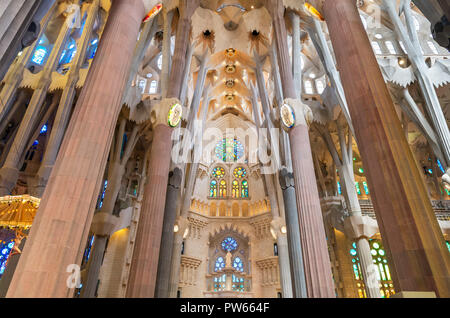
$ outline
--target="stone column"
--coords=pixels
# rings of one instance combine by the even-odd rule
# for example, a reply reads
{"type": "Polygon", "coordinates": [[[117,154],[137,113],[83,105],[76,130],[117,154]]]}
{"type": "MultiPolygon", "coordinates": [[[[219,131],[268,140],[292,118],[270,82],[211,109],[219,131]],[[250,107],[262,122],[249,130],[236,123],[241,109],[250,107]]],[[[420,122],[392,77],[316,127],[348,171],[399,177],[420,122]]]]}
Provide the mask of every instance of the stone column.
{"type": "Polygon", "coordinates": [[[306,284],[302,252],[302,245],[299,243],[301,239],[300,237],[298,217],[294,184],[292,173],[288,173],[288,169],[284,168],[280,172],[279,178],[283,195],[283,199],[285,206],[285,215],[287,230],[287,236],[289,256],[291,271],[291,276],[293,288],[294,298],[307,298],[306,284]]]}
{"type": "Polygon", "coordinates": [[[82,288],[81,297],[86,298],[91,298],[95,297],[95,293],[99,276],[101,266],[106,248],[108,237],[110,237],[119,219],[118,217],[106,212],[99,212],[94,215],[91,226],[91,232],[95,235],[94,244],[91,250],[91,254],[87,266],[87,274],[82,288]]]}
{"type": "Polygon", "coordinates": [[[29,237],[6,297],[71,297],[74,289],[66,283],[71,274],[66,271],[69,265],[80,263],[96,203],[109,150],[120,107],[120,103],[142,19],[146,15],[142,0],[121,0],[113,2],[108,20],[95,58],[78,101],[43,197],[29,237]]]}
{"type": "Polygon", "coordinates": [[[167,94],[169,98],[163,99],[158,107],[152,112],[154,135],[147,179],[148,183],[145,190],[143,203],[136,238],[136,242],[127,293],[127,297],[154,297],[159,254],[163,224],[165,200],[171,154],[171,139],[172,129],[167,124],[167,116],[170,106],[176,103],[180,103],[179,99],[183,80],[182,73],[185,69],[186,53],[189,45],[192,14],[199,5],[199,0],[180,0],[179,9],[180,15],[178,21],[175,49],[168,90],[167,94]]]}
{"type": "Polygon", "coordinates": [[[355,213],[355,214],[345,218],[344,221],[344,227],[346,236],[350,239],[356,241],[357,250],[366,291],[369,298],[380,298],[381,296],[377,274],[377,269],[373,262],[368,239],[377,233],[378,229],[376,222],[372,219],[370,217],[355,213]]]}
{"type": "Polygon", "coordinates": [[[169,13],[165,8],[163,8],[164,16],[163,37],[162,54],[163,58],[162,63],[161,78],[160,82],[161,90],[161,96],[167,97],[167,88],[169,83],[168,81],[170,73],[171,55],[171,36],[172,30],[171,28],[174,12],[172,9],[169,13]]]}
{"type": "MultiPolygon", "coordinates": [[[[277,234],[277,243],[279,250],[279,261],[282,292],[284,298],[293,298],[294,294],[292,282],[290,265],[286,233],[282,233],[281,229],[283,226],[286,230],[285,224],[278,207],[278,200],[273,179],[273,172],[270,174],[264,172],[264,183],[266,186],[271,208],[272,219],[272,228],[277,234]]],[[[266,128],[272,129],[273,125],[269,111],[268,97],[265,88],[264,77],[263,77],[260,57],[255,53],[256,69],[257,79],[261,100],[265,117],[266,128]]],[[[252,95],[253,115],[256,126],[259,130],[261,123],[260,113],[257,100],[257,95],[255,87],[251,83],[252,95]]],[[[278,155],[279,151],[275,145],[278,141],[271,133],[269,140],[271,144],[270,148],[272,152],[272,156],[271,160],[275,160],[277,165],[279,160],[275,159],[275,153],[278,155]]],[[[258,129],[258,137],[261,138],[261,137],[258,129]]]]}
{"type": "Polygon", "coordinates": [[[350,0],[328,0],[324,2],[323,10],[328,26],[355,130],[366,172],[367,180],[372,193],[372,198],[384,245],[385,245],[395,287],[400,292],[416,291],[435,292],[440,297],[450,297],[450,257],[431,205],[421,173],[418,169],[408,144],[405,138],[391,99],[354,1],[350,0]]]}
{"type": "Polygon", "coordinates": [[[178,167],[169,173],[169,182],[167,188],[167,192],[165,206],[165,212],[163,226],[163,230],[160,251],[156,283],[155,298],[168,298],[169,281],[171,265],[174,236],[174,226],[176,218],[177,205],[180,192],[180,188],[182,176],[182,172],[178,167]]]}
{"type": "Polygon", "coordinates": [[[308,297],[313,298],[335,297],[334,285],[332,280],[331,265],[329,256],[316,181],[309,137],[307,121],[311,111],[298,100],[295,100],[296,95],[287,43],[287,35],[284,17],[284,8],[282,0],[266,0],[266,6],[271,13],[276,37],[275,38],[281,81],[286,104],[290,105],[295,113],[296,124],[289,132],[294,180],[298,213],[305,274],[308,297]]]}
{"type": "Polygon", "coordinates": [[[51,83],[51,74],[55,71],[60,59],[61,53],[68,38],[72,30],[72,22],[68,19],[73,19],[73,15],[69,15],[62,25],[51,53],[40,76],[38,86],[34,91],[24,116],[22,119],[10,150],[3,166],[0,170],[0,195],[6,195],[10,194],[17,181],[19,174],[19,166],[20,158],[24,152],[28,144],[30,136],[33,132],[34,126],[39,122],[39,113],[47,95],[48,89],[51,83]]]}
{"type": "Polygon", "coordinates": [[[63,91],[56,115],[55,119],[45,151],[41,165],[36,176],[36,183],[31,192],[32,196],[41,197],[46,185],[58,153],[71,113],[73,102],[76,92],[76,85],[79,79],[79,72],[81,67],[85,61],[87,50],[91,41],[91,37],[95,21],[98,15],[99,4],[99,0],[93,0],[87,13],[87,17],[84,28],[82,38],[77,49],[77,53],[73,61],[67,77],[68,77],[67,83],[63,91]]]}
{"type": "Polygon", "coordinates": [[[153,139],[147,175],[147,182],[144,192],[144,199],[142,207],[136,237],[136,241],[130,273],[129,283],[127,291],[127,297],[141,298],[140,297],[150,298],[154,296],[159,254],[163,229],[164,210],[167,188],[168,177],[170,165],[171,151],[170,142],[173,129],[167,125],[167,115],[171,106],[179,101],[173,98],[171,99],[165,99],[152,111],[153,139]]]}
{"type": "Polygon", "coordinates": [[[296,95],[297,98],[301,98],[302,88],[302,79],[301,56],[301,40],[300,21],[300,17],[295,12],[291,11],[288,14],[291,21],[292,27],[292,71],[295,88],[297,94],[296,95]]]}

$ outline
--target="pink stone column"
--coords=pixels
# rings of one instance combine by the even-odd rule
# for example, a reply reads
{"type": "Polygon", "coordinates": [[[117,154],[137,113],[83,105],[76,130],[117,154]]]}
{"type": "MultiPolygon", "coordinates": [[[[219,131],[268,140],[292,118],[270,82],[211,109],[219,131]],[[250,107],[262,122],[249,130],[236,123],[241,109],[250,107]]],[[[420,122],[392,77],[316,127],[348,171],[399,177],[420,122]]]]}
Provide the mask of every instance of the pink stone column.
{"type": "Polygon", "coordinates": [[[297,94],[294,83],[287,41],[287,34],[284,16],[285,10],[282,0],[266,0],[266,7],[271,13],[275,34],[275,44],[277,51],[278,63],[284,96],[294,109],[300,113],[296,117],[296,126],[289,131],[290,142],[297,208],[299,220],[300,234],[304,265],[307,294],[308,298],[332,298],[336,297],[332,278],[330,258],[326,241],[326,236],[315,175],[308,128],[300,100],[295,100],[297,94]]]}
{"type": "Polygon", "coordinates": [[[120,108],[120,104],[138,35],[142,19],[146,15],[142,0],[121,0],[113,1],[107,24],[103,33],[97,53],[76,106],[70,123],[34,222],[31,232],[6,297],[71,297],[74,289],[69,287],[67,283],[71,274],[65,271],[70,264],[79,264],[87,237],[102,179],[103,174],[120,108]]]}
{"type": "Polygon", "coordinates": [[[171,148],[167,141],[171,139],[172,129],[168,125],[160,124],[154,128],[154,134],[150,156],[147,177],[147,181],[144,192],[145,197],[142,206],[136,237],[136,245],[133,256],[128,287],[126,297],[132,297],[149,298],[154,296],[160,247],[163,227],[164,211],[167,188],[169,170],[171,161],[171,148]]]}
{"type": "Polygon", "coordinates": [[[335,297],[334,284],[332,278],[331,266],[327,243],[317,186],[311,149],[309,138],[309,130],[307,125],[298,125],[289,132],[294,180],[297,202],[297,208],[299,220],[301,244],[302,248],[304,269],[306,284],[308,298],[331,298],[335,297]]]}
{"type": "Polygon", "coordinates": [[[167,94],[168,98],[164,99],[154,109],[156,120],[153,124],[154,133],[147,177],[147,183],[144,193],[144,197],[138,227],[127,293],[127,297],[144,298],[154,297],[161,239],[163,227],[164,214],[169,170],[171,161],[171,134],[173,129],[167,126],[167,115],[171,105],[178,103],[183,82],[186,59],[186,54],[190,40],[191,20],[192,15],[199,5],[200,0],[180,0],[178,7],[179,13],[175,47],[168,90],[167,94]]]}
{"type": "Polygon", "coordinates": [[[390,271],[397,294],[404,292],[433,292],[439,297],[450,297],[450,257],[443,236],[432,207],[423,176],[419,170],[405,136],[388,90],[366,32],[354,0],[326,0],[323,7],[341,78],[366,174],[377,219],[389,263],[390,271]]]}

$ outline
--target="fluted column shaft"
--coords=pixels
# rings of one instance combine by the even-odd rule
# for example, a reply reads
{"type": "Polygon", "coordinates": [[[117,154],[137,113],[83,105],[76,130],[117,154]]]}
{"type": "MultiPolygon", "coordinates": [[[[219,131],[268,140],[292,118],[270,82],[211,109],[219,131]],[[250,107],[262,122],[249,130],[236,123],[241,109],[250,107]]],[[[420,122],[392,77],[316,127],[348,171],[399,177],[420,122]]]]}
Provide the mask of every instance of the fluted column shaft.
{"type": "Polygon", "coordinates": [[[397,291],[435,291],[439,297],[450,297],[450,257],[442,233],[435,216],[428,196],[423,177],[417,167],[413,156],[403,132],[393,104],[354,1],[350,0],[326,0],[323,8],[341,77],[358,141],[362,141],[359,146],[381,234],[389,262],[394,285],[397,291]]]}
{"type": "Polygon", "coordinates": [[[154,134],[149,161],[149,165],[147,175],[147,182],[144,192],[144,200],[142,205],[136,237],[136,243],[133,256],[127,293],[127,297],[144,298],[150,298],[154,297],[159,256],[163,226],[165,200],[167,191],[168,173],[170,166],[171,147],[168,147],[167,142],[170,138],[172,133],[172,128],[164,124],[160,124],[154,128],[154,134]]]}
{"type": "Polygon", "coordinates": [[[156,283],[155,297],[160,298],[168,298],[169,281],[170,275],[173,245],[174,239],[174,227],[176,216],[177,204],[180,193],[180,185],[182,177],[182,173],[179,168],[175,168],[173,172],[170,173],[169,182],[167,188],[167,192],[165,206],[165,212],[163,226],[163,230],[160,251],[158,269],[156,283]]]}
{"type": "Polygon", "coordinates": [[[8,292],[7,297],[70,297],[74,290],[66,284],[70,274],[66,272],[68,265],[80,263],[101,184],[102,178],[120,107],[120,103],[142,19],[146,13],[141,0],[121,0],[113,2],[108,20],[95,58],[78,101],[43,197],[29,237],[8,292]]]}
{"type": "MultiPolygon", "coordinates": [[[[325,232],[316,180],[309,136],[308,125],[299,122],[296,127],[292,128],[289,133],[297,206],[306,282],[308,297],[335,297],[334,284],[332,279],[331,266],[325,232]]],[[[280,74],[284,97],[295,99],[296,95],[287,43],[287,35],[284,17],[284,9],[283,2],[279,0],[267,0],[271,13],[276,36],[276,45],[280,74]]],[[[297,121],[305,121],[298,117],[297,121]]]]}
{"type": "MultiPolygon", "coordinates": [[[[155,126],[147,180],[142,208],[138,227],[134,252],[127,293],[127,297],[154,297],[161,239],[163,229],[164,211],[168,177],[171,160],[171,136],[173,128],[161,123],[155,126]]],[[[170,83],[167,93],[167,97],[176,99],[180,97],[183,78],[180,74],[185,70],[186,54],[189,45],[192,14],[199,5],[199,0],[180,0],[179,7],[180,16],[178,22],[175,47],[170,78],[170,83]]],[[[170,100],[162,100],[167,103],[170,100]]]]}

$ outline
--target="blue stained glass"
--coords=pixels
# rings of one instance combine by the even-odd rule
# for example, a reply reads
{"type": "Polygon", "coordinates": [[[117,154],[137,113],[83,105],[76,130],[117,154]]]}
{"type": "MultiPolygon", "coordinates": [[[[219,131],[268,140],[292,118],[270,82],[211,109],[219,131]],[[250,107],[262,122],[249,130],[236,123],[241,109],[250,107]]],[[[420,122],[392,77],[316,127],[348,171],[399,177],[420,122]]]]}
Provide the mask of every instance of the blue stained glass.
{"type": "Polygon", "coordinates": [[[42,128],[41,129],[40,134],[43,134],[47,132],[48,128],[47,124],[44,124],[42,128]]]}
{"type": "Polygon", "coordinates": [[[437,162],[438,166],[442,173],[445,173],[445,170],[442,165],[439,159],[437,159],[437,162]]]}
{"type": "Polygon", "coordinates": [[[230,252],[236,249],[237,249],[238,245],[235,239],[231,237],[226,237],[222,242],[222,248],[226,251],[230,251],[230,252]]]}
{"type": "Polygon", "coordinates": [[[14,241],[12,240],[8,242],[1,242],[0,245],[0,277],[2,276],[6,268],[6,266],[7,260],[14,246],[14,241]]]}
{"type": "Polygon", "coordinates": [[[46,48],[42,46],[38,46],[32,58],[32,62],[37,63],[35,64],[41,65],[43,64],[48,52],[46,48]]]}
{"type": "Polygon", "coordinates": [[[339,181],[337,182],[338,194],[342,194],[342,191],[340,182],[339,181]]]}
{"type": "Polygon", "coordinates": [[[36,139],[33,143],[33,146],[37,146],[39,143],[38,139],[37,141],[36,139]]]}
{"type": "Polygon", "coordinates": [[[220,256],[220,257],[217,258],[215,264],[215,272],[219,271],[225,267],[225,265],[224,258],[220,256]]]}
{"type": "Polygon", "coordinates": [[[238,257],[236,257],[233,262],[233,268],[234,268],[238,271],[243,272],[243,265],[242,260],[238,257]]]}

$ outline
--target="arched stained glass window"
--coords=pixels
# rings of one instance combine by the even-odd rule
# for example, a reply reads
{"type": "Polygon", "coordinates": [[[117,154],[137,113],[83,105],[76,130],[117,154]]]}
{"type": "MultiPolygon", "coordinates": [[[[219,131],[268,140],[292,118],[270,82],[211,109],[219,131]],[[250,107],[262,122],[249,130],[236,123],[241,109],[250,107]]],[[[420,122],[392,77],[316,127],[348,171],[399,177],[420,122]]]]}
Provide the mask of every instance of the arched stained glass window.
{"type": "Polygon", "coordinates": [[[234,268],[238,271],[243,272],[243,264],[241,259],[239,258],[241,257],[236,257],[233,262],[233,268],[234,268]]]}
{"type": "Polygon", "coordinates": [[[224,168],[220,167],[216,167],[213,169],[212,176],[215,178],[219,178],[219,179],[223,177],[224,177],[225,173],[225,172],[224,168]]]}
{"type": "Polygon", "coordinates": [[[244,198],[248,198],[249,194],[248,187],[248,182],[247,180],[243,180],[242,183],[241,192],[241,196],[244,198]]]}
{"type": "Polygon", "coordinates": [[[220,257],[217,258],[215,263],[215,267],[214,271],[217,272],[224,268],[225,267],[225,263],[224,258],[220,256],[220,257]]]}
{"type": "Polygon", "coordinates": [[[219,197],[226,197],[227,193],[227,187],[226,182],[223,178],[221,181],[220,179],[219,190],[219,197]]]}
{"type": "Polygon", "coordinates": [[[239,198],[240,196],[239,186],[239,182],[237,180],[233,180],[232,187],[232,197],[235,198],[239,198]]]}
{"type": "Polygon", "coordinates": [[[210,197],[217,197],[218,192],[217,189],[218,188],[217,185],[217,181],[215,180],[211,180],[210,187],[210,197]]]}
{"type": "Polygon", "coordinates": [[[227,251],[231,251],[230,252],[237,249],[238,245],[237,241],[232,237],[227,237],[222,241],[221,245],[223,249],[223,250],[227,251]]]}
{"type": "Polygon", "coordinates": [[[245,177],[247,173],[245,169],[242,167],[238,167],[236,168],[235,168],[233,173],[235,177],[241,179],[239,178],[243,178],[245,177]]]}
{"type": "Polygon", "coordinates": [[[216,157],[226,162],[235,162],[244,156],[244,148],[240,141],[235,138],[233,139],[225,138],[218,142],[216,146],[215,151],[216,157]]]}

